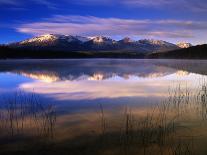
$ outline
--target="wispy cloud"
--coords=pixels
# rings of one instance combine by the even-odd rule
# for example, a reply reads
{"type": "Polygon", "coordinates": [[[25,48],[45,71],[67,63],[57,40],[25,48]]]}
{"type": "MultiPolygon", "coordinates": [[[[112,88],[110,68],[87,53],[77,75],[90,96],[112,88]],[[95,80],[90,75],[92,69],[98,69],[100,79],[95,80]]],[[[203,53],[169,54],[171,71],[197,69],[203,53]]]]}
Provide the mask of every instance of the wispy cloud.
{"type": "Polygon", "coordinates": [[[180,77],[177,73],[171,73],[165,76],[164,74],[160,73],[161,76],[157,75],[151,78],[147,78],[147,79],[134,76],[129,77],[129,81],[119,76],[117,81],[116,78],[110,78],[106,80],[99,81],[95,80],[88,80],[72,81],[66,80],[68,81],[61,81],[52,83],[47,83],[39,81],[21,84],[19,88],[29,92],[34,92],[38,94],[43,94],[49,97],[54,98],[58,100],[86,100],[86,99],[90,100],[104,98],[108,98],[131,97],[156,97],[165,96],[167,91],[169,90],[169,85],[172,81],[172,79],[178,78],[182,81],[176,81],[172,83],[175,85],[177,84],[185,87],[186,83],[193,83],[190,85],[191,89],[195,89],[195,85],[194,79],[200,79],[198,75],[191,74],[180,77]],[[94,89],[88,89],[92,87],[94,89]]]}
{"type": "Polygon", "coordinates": [[[182,9],[186,11],[188,10],[193,11],[207,11],[207,1],[205,0],[155,0],[157,1],[153,0],[122,0],[122,3],[130,6],[139,7],[152,7],[161,9],[165,8],[182,9]]]}
{"type": "Polygon", "coordinates": [[[18,1],[16,0],[0,0],[0,5],[8,5],[15,6],[19,5],[18,1]]]}
{"type": "Polygon", "coordinates": [[[49,8],[53,9],[57,9],[57,4],[55,3],[53,3],[48,0],[30,0],[38,4],[43,5],[49,8]]]}
{"type": "Polygon", "coordinates": [[[114,5],[114,6],[118,5],[136,8],[136,7],[140,8],[142,7],[147,8],[166,9],[174,9],[187,11],[200,12],[207,12],[207,1],[205,0],[77,0],[71,0],[67,2],[81,5],[114,5]]]}
{"type": "Polygon", "coordinates": [[[55,3],[53,3],[48,0],[26,0],[28,1],[20,0],[0,0],[0,6],[6,6],[7,9],[13,8],[15,7],[16,9],[26,7],[28,5],[29,5],[33,4],[46,6],[48,8],[55,9],[57,8],[57,4],[55,3]]]}
{"type": "Polygon", "coordinates": [[[60,0],[57,2],[49,0],[26,0],[28,1],[20,0],[0,0],[0,6],[3,5],[12,5],[10,6],[19,5],[33,3],[46,6],[46,7],[54,9],[72,4],[81,5],[87,5],[85,6],[92,5],[101,5],[118,6],[116,5],[131,7],[144,7],[148,8],[167,9],[174,9],[188,11],[207,12],[207,1],[205,0],[69,0],[71,1],[65,0],[60,0]]]}
{"type": "Polygon", "coordinates": [[[206,33],[207,31],[207,22],[203,21],[203,22],[194,21],[176,20],[150,20],[148,19],[144,20],[132,19],[110,18],[102,18],[91,16],[67,16],[57,15],[53,17],[45,19],[42,21],[25,24],[18,26],[17,31],[28,34],[37,35],[48,33],[68,34],[75,35],[80,35],[91,36],[95,35],[118,36],[138,36],[150,38],[192,38],[197,36],[197,32],[201,32],[206,33]]]}
{"type": "Polygon", "coordinates": [[[122,0],[123,5],[124,4],[136,6],[143,6],[147,7],[148,6],[152,7],[156,7],[165,5],[174,4],[175,1],[165,0],[155,0],[157,1],[153,0],[146,0],[148,1],[144,0],[122,0]]]}

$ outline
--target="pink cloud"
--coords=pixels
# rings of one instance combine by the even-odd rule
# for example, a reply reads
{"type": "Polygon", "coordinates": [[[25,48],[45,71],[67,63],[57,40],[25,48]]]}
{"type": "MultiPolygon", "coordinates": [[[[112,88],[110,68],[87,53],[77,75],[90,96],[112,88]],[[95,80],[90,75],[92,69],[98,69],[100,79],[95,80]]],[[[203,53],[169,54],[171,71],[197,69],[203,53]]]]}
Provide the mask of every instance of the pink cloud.
{"type": "Polygon", "coordinates": [[[48,33],[66,34],[75,35],[93,36],[95,35],[118,36],[143,36],[149,38],[157,37],[164,38],[191,38],[196,37],[197,31],[202,32],[206,32],[207,28],[207,22],[190,21],[180,20],[150,20],[148,19],[144,20],[132,19],[110,18],[102,18],[91,16],[67,16],[57,15],[51,18],[44,19],[44,21],[23,24],[17,27],[17,31],[28,34],[37,35],[48,33]]]}

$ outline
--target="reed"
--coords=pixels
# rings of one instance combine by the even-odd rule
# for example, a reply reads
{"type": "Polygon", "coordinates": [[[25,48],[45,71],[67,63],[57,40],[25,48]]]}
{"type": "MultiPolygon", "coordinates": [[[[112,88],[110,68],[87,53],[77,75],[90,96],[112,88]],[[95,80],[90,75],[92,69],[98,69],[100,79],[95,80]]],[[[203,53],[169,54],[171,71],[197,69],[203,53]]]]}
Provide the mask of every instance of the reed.
{"type": "MultiPolygon", "coordinates": [[[[72,141],[62,143],[64,150],[62,154],[78,154],[103,155],[110,154],[109,151],[113,152],[113,155],[187,155],[196,155],[194,139],[195,141],[196,137],[192,135],[187,135],[187,133],[191,133],[191,129],[182,125],[182,119],[186,117],[192,112],[197,110],[202,117],[203,120],[206,120],[207,112],[207,88],[204,84],[196,95],[194,99],[191,97],[193,96],[189,90],[179,85],[169,90],[168,98],[162,102],[152,107],[143,115],[133,111],[133,109],[127,106],[123,108],[123,111],[120,117],[121,125],[112,131],[109,127],[110,127],[112,123],[107,114],[107,111],[103,105],[99,103],[98,122],[100,135],[94,135],[90,137],[84,137],[85,141],[75,145],[75,147],[73,144],[76,139],[72,141]]],[[[45,104],[36,94],[27,94],[22,91],[12,95],[14,97],[4,100],[5,107],[1,107],[0,116],[1,121],[0,126],[1,131],[6,132],[8,137],[14,137],[19,134],[25,134],[28,130],[28,128],[33,131],[34,137],[37,138],[41,137],[47,140],[55,139],[55,128],[57,120],[56,109],[53,104],[45,104]]],[[[45,154],[55,154],[53,148],[49,148],[45,154]]],[[[59,151],[62,149],[57,147],[56,149],[59,151]]]]}
{"type": "Polygon", "coordinates": [[[39,97],[34,94],[28,94],[22,91],[18,91],[13,94],[13,96],[6,97],[5,96],[2,104],[5,107],[1,107],[0,114],[0,120],[1,118],[0,126],[2,131],[2,135],[6,135],[8,137],[14,137],[18,135],[27,135],[28,130],[32,130],[33,137],[34,136],[44,136],[52,138],[53,137],[55,122],[56,124],[56,113],[54,105],[50,104],[41,103],[39,97]]]}

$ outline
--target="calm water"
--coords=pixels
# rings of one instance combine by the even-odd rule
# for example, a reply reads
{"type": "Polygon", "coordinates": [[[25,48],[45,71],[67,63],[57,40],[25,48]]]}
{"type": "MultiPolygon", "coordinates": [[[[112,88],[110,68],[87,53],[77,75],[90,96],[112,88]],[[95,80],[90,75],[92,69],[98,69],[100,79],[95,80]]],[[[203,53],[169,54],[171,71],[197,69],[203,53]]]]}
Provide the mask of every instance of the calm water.
{"type": "Polygon", "coordinates": [[[207,85],[206,81],[207,69],[207,61],[189,60],[123,60],[95,59],[93,60],[8,60],[0,61],[0,154],[69,154],[73,155],[80,154],[115,155],[128,154],[132,155],[153,154],[185,155],[192,154],[207,154],[207,150],[206,146],[207,140],[207,85]]]}

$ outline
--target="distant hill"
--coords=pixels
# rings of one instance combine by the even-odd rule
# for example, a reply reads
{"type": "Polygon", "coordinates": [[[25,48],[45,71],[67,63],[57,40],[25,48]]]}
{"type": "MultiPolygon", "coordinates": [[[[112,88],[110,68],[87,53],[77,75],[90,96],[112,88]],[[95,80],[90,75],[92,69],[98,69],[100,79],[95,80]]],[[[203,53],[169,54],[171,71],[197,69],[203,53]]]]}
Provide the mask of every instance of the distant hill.
{"type": "Polygon", "coordinates": [[[155,59],[159,58],[172,59],[207,59],[207,44],[203,44],[205,45],[200,45],[187,48],[177,50],[173,51],[165,52],[153,53],[148,55],[147,58],[157,58],[155,59]]]}

